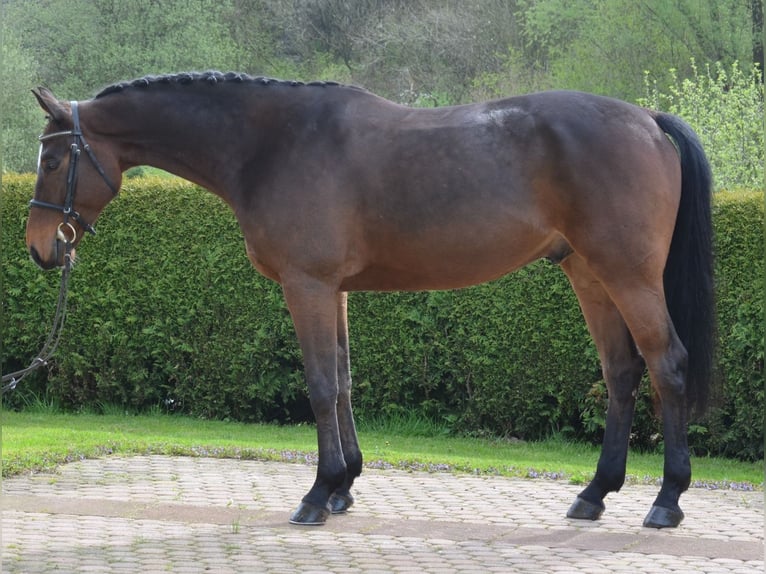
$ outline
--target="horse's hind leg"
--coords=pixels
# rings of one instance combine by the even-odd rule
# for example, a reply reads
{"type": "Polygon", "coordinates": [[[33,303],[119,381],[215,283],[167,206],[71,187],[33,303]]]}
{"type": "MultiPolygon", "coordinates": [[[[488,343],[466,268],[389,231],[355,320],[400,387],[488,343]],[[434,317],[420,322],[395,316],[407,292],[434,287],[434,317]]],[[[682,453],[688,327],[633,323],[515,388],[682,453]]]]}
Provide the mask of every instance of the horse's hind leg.
{"type": "Polygon", "coordinates": [[[346,464],[346,478],[342,485],[336,489],[330,498],[330,505],[333,513],[344,513],[355,501],[349,491],[356,477],[360,476],[362,469],[362,454],[359,447],[351,405],[351,384],[349,342],[347,318],[347,293],[340,292],[338,298],[337,340],[338,399],[337,404],[337,413],[340,436],[343,453],[346,464]]]}
{"type": "Polygon", "coordinates": [[[599,518],[605,508],[603,500],[609,492],[619,491],[624,482],[628,447],[637,389],[644,369],[644,363],[637,351],[631,335],[620,313],[601,284],[587,268],[584,261],[574,253],[561,264],[576,293],[591,334],[597,347],[608,392],[608,408],[602,449],[594,478],[579,495],[566,514],[571,518],[595,520],[599,518]]]}
{"type": "MultiPolygon", "coordinates": [[[[660,400],[664,435],[664,461],[663,482],[660,492],[644,522],[644,526],[658,528],[678,526],[684,516],[678,504],[679,497],[690,485],[691,469],[687,438],[687,400],[685,387],[688,355],[676,332],[667,308],[664,292],[662,267],[651,259],[645,259],[641,265],[627,266],[627,258],[611,257],[611,265],[589,266],[623,319],[648,370],[653,386],[660,400]]],[[[623,418],[629,404],[633,408],[633,399],[623,395],[630,386],[626,383],[617,384],[616,412],[608,417],[618,429],[612,432],[608,426],[599,469],[602,474],[580,496],[591,503],[604,489],[602,476],[609,476],[610,453],[619,452],[618,447],[611,446],[612,441],[620,441],[627,448],[628,424],[623,418]]],[[[635,381],[639,371],[630,369],[626,361],[626,375],[630,381],[635,381]]],[[[598,344],[609,349],[615,342],[601,340],[598,344]]],[[[585,514],[575,504],[573,515],[585,514]]],[[[586,267],[574,259],[570,266],[586,267]]],[[[605,370],[613,369],[606,360],[605,370]]],[[[577,287],[578,295],[582,296],[582,287],[577,287]]],[[[652,232],[648,231],[643,237],[652,237],[652,232]]],[[[611,397],[609,411],[613,410],[611,397]]],[[[617,380],[608,375],[607,380],[617,380]]],[[[594,312],[586,310],[586,316],[594,312]]],[[[623,355],[626,349],[623,342],[623,355]]]]}
{"type": "Polygon", "coordinates": [[[635,341],[646,363],[653,385],[661,404],[664,445],[664,465],[662,486],[651,510],[644,521],[644,526],[658,528],[678,526],[684,516],[678,504],[679,497],[689,486],[691,479],[691,468],[687,437],[687,411],[686,378],[688,355],[676,332],[668,312],[660,278],[652,288],[632,281],[621,285],[622,289],[612,294],[630,329],[635,341]]]}

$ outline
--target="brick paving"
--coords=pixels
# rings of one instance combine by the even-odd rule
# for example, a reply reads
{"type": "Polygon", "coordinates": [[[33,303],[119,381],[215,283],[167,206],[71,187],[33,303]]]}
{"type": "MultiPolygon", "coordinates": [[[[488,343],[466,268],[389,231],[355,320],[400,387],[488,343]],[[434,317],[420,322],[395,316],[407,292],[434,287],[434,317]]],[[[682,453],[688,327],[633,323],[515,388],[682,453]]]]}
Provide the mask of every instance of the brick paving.
{"type": "Polygon", "coordinates": [[[81,461],[62,466],[56,473],[16,477],[3,481],[2,571],[10,573],[255,573],[468,573],[491,572],[545,573],[746,574],[764,573],[764,492],[692,489],[681,498],[686,518],[679,529],[657,531],[640,527],[656,493],[656,487],[630,485],[606,498],[607,510],[599,522],[566,520],[564,514],[581,487],[558,481],[366,469],[355,488],[356,504],[347,515],[331,517],[324,527],[297,527],[286,522],[290,512],[314,480],[315,467],[300,464],[182,457],[144,456],[81,461]]]}

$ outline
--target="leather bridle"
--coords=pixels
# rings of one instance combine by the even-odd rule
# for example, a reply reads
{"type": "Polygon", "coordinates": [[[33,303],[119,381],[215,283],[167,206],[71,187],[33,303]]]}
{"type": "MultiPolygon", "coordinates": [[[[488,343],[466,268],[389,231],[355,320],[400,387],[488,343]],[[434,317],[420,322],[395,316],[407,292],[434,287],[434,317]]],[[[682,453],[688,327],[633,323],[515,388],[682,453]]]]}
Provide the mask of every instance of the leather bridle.
{"type": "Polygon", "coordinates": [[[64,221],[58,225],[57,238],[65,242],[68,251],[75,241],[77,236],[75,228],[69,221],[71,219],[77,222],[83,230],[95,235],[95,230],[92,225],[84,220],[80,214],[74,208],[74,203],[77,186],[77,171],[80,153],[84,149],[93,165],[115,197],[119,191],[111,181],[82,134],[79,118],[78,101],[70,102],[72,115],[73,129],[51,133],[39,136],[40,146],[40,155],[38,159],[38,175],[41,168],[40,163],[42,152],[43,142],[54,138],[71,135],[74,139],[70,147],[70,156],[66,184],[66,194],[64,203],[60,205],[39,200],[33,198],[29,203],[30,208],[34,207],[58,211],[64,214],[64,221]],[[71,240],[66,233],[67,229],[72,235],[71,240]]]}

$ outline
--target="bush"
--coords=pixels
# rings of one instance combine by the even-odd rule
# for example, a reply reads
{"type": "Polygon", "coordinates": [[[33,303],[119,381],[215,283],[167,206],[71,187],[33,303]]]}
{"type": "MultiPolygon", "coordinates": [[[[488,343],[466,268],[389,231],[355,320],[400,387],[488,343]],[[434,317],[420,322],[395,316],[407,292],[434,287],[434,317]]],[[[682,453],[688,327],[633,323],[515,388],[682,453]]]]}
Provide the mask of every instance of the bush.
{"type": "MultiPolygon", "coordinates": [[[[85,239],[72,277],[68,323],[55,364],[8,399],[19,406],[24,392],[48,393],[72,410],[113,402],[138,411],[158,405],[198,416],[253,421],[311,421],[298,347],[279,286],[259,276],[247,260],[239,227],[229,209],[215,197],[177,179],[137,178],[125,181],[124,190],[99,219],[99,237],[85,239]]],[[[540,261],[496,282],[458,291],[409,293],[353,293],[349,296],[355,412],[365,418],[416,411],[462,432],[501,434],[536,440],[554,433],[595,441],[603,431],[605,392],[598,359],[568,281],[556,266],[540,261]]],[[[723,384],[717,406],[693,427],[692,444],[696,451],[754,459],[762,457],[763,377],[763,193],[730,193],[716,195],[714,216],[717,229],[717,276],[723,384]]],[[[6,292],[3,301],[3,371],[25,366],[42,344],[49,326],[58,285],[58,274],[42,273],[30,262],[23,242],[26,207],[33,185],[32,177],[3,177],[2,250],[6,292]]],[[[659,432],[648,383],[642,387],[634,430],[634,445],[652,446],[659,432]]]]}
{"type": "MultiPolygon", "coordinates": [[[[220,200],[178,179],[127,179],[120,195],[99,218],[100,236],[86,239],[72,275],[65,336],[47,382],[47,390],[60,398],[63,405],[74,408],[101,402],[121,404],[136,409],[161,404],[199,416],[248,420],[291,420],[292,404],[305,394],[300,373],[300,357],[279,286],[262,279],[247,261],[240,232],[232,214],[220,200]]],[[[32,179],[4,176],[3,268],[6,278],[4,370],[24,364],[43,342],[58,285],[57,274],[42,274],[28,259],[23,242],[26,199],[31,195],[32,179]]]]}
{"type": "Polygon", "coordinates": [[[714,206],[714,219],[717,229],[716,251],[717,255],[716,283],[719,323],[719,360],[723,387],[716,407],[708,418],[709,423],[707,447],[713,453],[755,460],[764,457],[764,404],[764,265],[764,194],[752,193],[719,193],[714,206]]]}
{"type": "Polygon", "coordinates": [[[657,80],[645,75],[647,94],[640,104],[681,116],[695,129],[708,153],[715,179],[716,189],[759,188],[763,185],[764,153],[766,146],[763,127],[764,109],[764,86],[759,65],[754,63],[749,70],[742,70],[736,61],[728,69],[719,62],[714,65],[707,64],[704,70],[700,70],[692,59],[693,77],[679,80],[674,69],[670,71],[668,91],[659,90],[657,80]]]}

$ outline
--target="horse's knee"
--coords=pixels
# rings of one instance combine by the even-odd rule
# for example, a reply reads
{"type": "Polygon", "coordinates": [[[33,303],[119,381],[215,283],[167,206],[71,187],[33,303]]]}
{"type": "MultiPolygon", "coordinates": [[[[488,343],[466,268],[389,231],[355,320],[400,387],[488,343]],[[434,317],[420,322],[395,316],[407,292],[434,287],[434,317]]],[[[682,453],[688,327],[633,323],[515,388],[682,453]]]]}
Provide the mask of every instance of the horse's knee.
{"type": "Polygon", "coordinates": [[[320,418],[327,416],[331,416],[335,419],[338,397],[338,385],[336,380],[325,380],[321,381],[309,381],[309,400],[311,407],[316,419],[317,424],[321,424],[320,418]]]}

